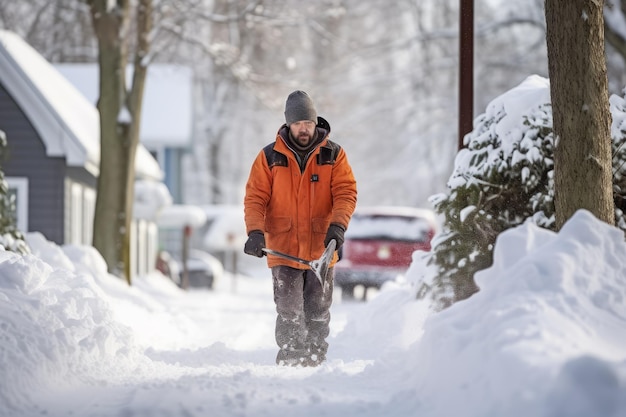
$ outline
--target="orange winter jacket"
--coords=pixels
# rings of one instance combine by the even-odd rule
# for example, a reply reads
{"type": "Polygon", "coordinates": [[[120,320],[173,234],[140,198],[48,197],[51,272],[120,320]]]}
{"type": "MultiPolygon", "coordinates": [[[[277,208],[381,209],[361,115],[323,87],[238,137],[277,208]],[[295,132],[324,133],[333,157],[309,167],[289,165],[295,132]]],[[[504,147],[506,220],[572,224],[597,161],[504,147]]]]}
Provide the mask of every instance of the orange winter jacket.
{"type": "MultiPolygon", "coordinates": [[[[253,163],[247,183],[244,204],[245,222],[248,234],[255,229],[264,232],[268,248],[307,260],[319,259],[324,250],[324,241],[329,225],[335,222],[346,229],[356,205],[357,193],[356,182],[344,150],[337,144],[329,140],[330,127],[324,118],[318,117],[317,135],[324,138],[313,150],[302,173],[293,151],[288,146],[286,140],[280,134],[288,135],[288,128],[284,124],[277,134],[275,142],[265,147],[258,155],[253,163]]],[[[274,256],[268,255],[268,266],[285,265],[300,269],[308,269],[306,265],[274,256]]],[[[335,264],[338,258],[335,252],[331,266],[335,264]]]]}

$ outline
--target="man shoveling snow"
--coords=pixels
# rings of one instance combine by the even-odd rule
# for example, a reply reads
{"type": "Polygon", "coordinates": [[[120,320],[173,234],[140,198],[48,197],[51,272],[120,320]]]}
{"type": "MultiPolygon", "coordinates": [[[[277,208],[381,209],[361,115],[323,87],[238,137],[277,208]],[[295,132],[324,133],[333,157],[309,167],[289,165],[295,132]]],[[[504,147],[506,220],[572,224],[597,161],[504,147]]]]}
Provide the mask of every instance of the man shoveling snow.
{"type": "Polygon", "coordinates": [[[287,99],[285,107],[286,123],[279,129],[275,141],[264,148],[258,155],[252,166],[247,184],[244,202],[245,220],[248,238],[244,248],[245,253],[260,257],[267,255],[273,278],[274,298],[278,314],[275,333],[279,351],[276,359],[277,365],[316,366],[325,360],[327,352],[334,271],[334,265],[338,259],[336,251],[343,244],[345,231],[355,208],[357,195],[356,182],[344,150],[337,144],[329,140],[330,126],[326,120],[318,116],[310,97],[303,91],[294,91],[287,99]]]}

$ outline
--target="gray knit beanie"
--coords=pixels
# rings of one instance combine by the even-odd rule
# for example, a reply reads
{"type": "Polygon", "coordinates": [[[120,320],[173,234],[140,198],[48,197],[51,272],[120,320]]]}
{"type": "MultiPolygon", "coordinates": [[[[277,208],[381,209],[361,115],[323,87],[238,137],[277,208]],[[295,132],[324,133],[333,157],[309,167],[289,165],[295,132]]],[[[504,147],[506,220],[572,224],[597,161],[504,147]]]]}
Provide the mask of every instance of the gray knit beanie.
{"type": "Polygon", "coordinates": [[[306,92],[298,90],[291,93],[286,100],[285,113],[286,122],[288,126],[298,121],[306,120],[310,120],[317,123],[317,114],[313,102],[306,92]]]}

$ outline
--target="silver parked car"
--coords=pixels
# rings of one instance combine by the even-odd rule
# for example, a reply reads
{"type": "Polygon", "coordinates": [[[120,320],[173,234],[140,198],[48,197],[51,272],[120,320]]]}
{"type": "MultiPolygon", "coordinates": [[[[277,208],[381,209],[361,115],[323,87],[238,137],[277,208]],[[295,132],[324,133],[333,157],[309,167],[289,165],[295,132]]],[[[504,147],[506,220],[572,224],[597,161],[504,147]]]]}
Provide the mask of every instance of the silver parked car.
{"type": "MultiPolygon", "coordinates": [[[[213,289],[216,282],[220,280],[224,274],[224,268],[222,263],[214,256],[206,252],[199,250],[193,249],[189,251],[189,256],[187,260],[188,280],[188,284],[190,288],[206,288],[213,289]]],[[[180,271],[180,278],[182,283],[183,275],[183,269],[181,266],[180,271]]]]}

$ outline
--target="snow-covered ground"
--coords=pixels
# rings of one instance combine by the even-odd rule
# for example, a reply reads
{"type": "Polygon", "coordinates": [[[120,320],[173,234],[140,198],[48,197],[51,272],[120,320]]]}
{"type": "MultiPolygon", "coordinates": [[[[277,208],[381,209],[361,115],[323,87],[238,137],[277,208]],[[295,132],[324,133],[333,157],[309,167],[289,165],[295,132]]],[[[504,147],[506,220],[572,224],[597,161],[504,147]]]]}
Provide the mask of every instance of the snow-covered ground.
{"type": "Polygon", "coordinates": [[[626,417],[626,245],[621,231],[601,223],[586,212],[579,212],[558,235],[529,224],[504,232],[497,241],[494,267],[477,274],[481,292],[439,313],[430,313],[427,304],[414,298],[415,281],[431,274],[417,252],[405,281],[388,285],[367,303],[334,302],[328,361],[318,368],[292,368],[275,366],[274,325],[275,318],[269,273],[262,269],[257,277],[226,276],[213,291],[181,291],[159,274],[140,278],[131,287],[107,274],[103,260],[91,247],[59,247],[32,233],[28,238],[35,254],[24,256],[0,251],[0,416],[299,416],[363,416],[626,417]]]}

